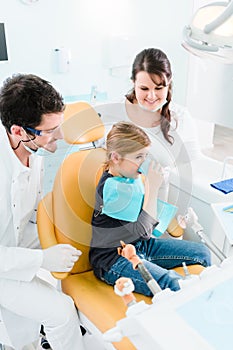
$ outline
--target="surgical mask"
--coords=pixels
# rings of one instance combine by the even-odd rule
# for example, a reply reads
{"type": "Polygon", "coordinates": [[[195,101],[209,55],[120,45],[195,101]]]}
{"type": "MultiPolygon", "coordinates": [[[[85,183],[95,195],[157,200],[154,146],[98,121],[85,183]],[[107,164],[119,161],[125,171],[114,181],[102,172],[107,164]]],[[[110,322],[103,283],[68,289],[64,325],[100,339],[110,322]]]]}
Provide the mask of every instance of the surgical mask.
{"type": "Polygon", "coordinates": [[[23,145],[24,147],[29,153],[38,155],[39,156],[43,156],[43,157],[51,155],[54,152],[51,152],[38,145],[37,144],[34,140],[35,139],[31,139],[31,137],[27,134],[25,130],[24,130],[30,141],[37,149],[36,150],[32,149],[24,144],[25,142],[29,142],[28,141],[24,141],[22,140],[23,145]]]}
{"type": "Polygon", "coordinates": [[[39,147],[35,141],[34,142],[35,137],[32,139],[23,128],[22,128],[27,136],[29,140],[21,140],[22,143],[24,147],[29,153],[33,154],[37,152],[40,147],[40,145],[39,147]],[[28,142],[31,142],[36,148],[35,150],[27,146],[28,145],[24,144],[28,142]]]}
{"type": "Polygon", "coordinates": [[[29,153],[34,154],[36,153],[38,149],[34,150],[30,148],[23,143],[22,143],[24,147],[29,153]]]}
{"type": "Polygon", "coordinates": [[[34,142],[33,145],[34,143],[36,147],[39,147],[35,150],[34,150],[30,148],[23,143],[24,148],[30,153],[32,154],[36,154],[37,156],[41,156],[45,157],[49,156],[53,154],[54,153],[47,150],[42,147],[37,146],[34,142]]]}
{"type": "Polygon", "coordinates": [[[40,147],[36,152],[35,154],[39,156],[47,157],[52,155],[54,152],[49,151],[42,147],[40,147]]]}
{"type": "Polygon", "coordinates": [[[154,109],[152,110],[149,109],[143,105],[138,101],[138,104],[140,108],[148,112],[156,112],[162,108],[167,102],[167,100],[164,101],[154,109]]]}

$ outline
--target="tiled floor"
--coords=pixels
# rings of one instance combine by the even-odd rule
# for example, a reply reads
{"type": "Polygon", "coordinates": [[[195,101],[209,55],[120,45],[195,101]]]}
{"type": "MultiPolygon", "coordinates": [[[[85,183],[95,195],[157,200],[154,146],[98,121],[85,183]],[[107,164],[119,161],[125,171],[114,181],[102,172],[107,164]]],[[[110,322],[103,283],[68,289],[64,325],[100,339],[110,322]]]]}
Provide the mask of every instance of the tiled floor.
{"type": "Polygon", "coordinates": [[[215,127],[214,136],[214,141],[213,139],[214,146],[211,148],[203,150],[203,153],[208,156],[217,160],[223,161],[226,157],[232,156],[233,158],[233,129],[228,129],[228,128],[216,125],[215,127]]]}

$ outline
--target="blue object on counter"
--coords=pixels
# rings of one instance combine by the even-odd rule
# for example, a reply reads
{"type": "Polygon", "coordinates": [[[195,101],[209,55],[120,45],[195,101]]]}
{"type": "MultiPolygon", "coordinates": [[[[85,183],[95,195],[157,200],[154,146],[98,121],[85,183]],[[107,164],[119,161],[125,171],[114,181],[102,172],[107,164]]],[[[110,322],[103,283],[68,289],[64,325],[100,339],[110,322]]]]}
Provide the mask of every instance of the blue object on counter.
{"type": "Polygon", "coordinates": [[[233,213],[233,205],[229,205],[229,206],[223,208],[223,211],[226,212],[233,213]]]}
{"type": "Polygon", "coordinates": [[[233,192],[233,178],[229,178],[231,179],[228,179],[214,183],[213,183],[209,185],[216,189],[224,193],[225,194],[229,194],[227,193],[233,192]]]}

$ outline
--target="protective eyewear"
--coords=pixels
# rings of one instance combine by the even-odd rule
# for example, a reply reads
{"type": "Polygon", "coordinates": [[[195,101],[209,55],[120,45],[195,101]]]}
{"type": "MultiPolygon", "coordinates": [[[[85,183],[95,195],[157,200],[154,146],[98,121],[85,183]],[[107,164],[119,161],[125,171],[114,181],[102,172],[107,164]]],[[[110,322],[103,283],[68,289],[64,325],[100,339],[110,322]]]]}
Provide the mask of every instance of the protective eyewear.
{"type": "Polygon", "coordinates": [[[59,125],[53,129],[49,130],[39,130],[29,127],[23,127],[23,128],[36,135],[37,136],[46,136],[50,135],[60,128],[62,126],[60,125],[59,125]]]}

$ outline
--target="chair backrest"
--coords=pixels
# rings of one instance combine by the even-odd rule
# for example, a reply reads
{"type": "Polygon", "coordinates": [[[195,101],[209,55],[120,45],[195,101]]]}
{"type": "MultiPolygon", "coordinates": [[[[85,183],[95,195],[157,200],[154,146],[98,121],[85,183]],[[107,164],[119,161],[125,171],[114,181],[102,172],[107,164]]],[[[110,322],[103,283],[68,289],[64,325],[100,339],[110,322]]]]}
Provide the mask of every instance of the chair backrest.
{"type": "MultiPolygon", "coordinates": [[[[54,184],[52,194],[53,220],[56,238],[59,243],[70,243],[82,251],[82,255],[70,273],[77,273],[89,270],[91,269],[88,257],[90,243],[92,231],[91,226],[91,219],[94,207],[95,197],[95,189],[103,170],[103,163],[105,159],[105,149],[93,148],[78,151],[67,156],[61,165],[57,173],[54,184]]],[[[65,121],[63,127],[64,137],[67,142],[74,144],[83,144],[95,141],[104,136],[104,127],[98,115],[90,105],[79,101],[78,103],[67,105],[65,112],[65,121]]]]}

